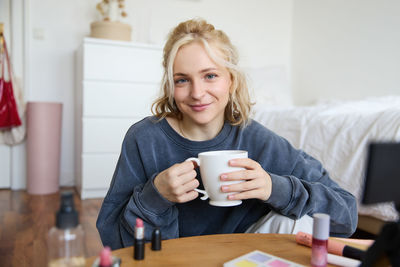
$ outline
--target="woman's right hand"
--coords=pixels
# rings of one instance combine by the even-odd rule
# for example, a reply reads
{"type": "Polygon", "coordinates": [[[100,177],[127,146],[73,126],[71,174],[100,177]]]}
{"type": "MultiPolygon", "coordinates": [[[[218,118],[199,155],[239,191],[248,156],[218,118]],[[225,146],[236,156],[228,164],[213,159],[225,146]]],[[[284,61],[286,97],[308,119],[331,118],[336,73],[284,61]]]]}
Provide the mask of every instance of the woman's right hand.
{"type": "Polygon", "coordinates": [[[163,197],[172,202],[179,203],[184,203],[192,200],[198,197],[198,193],[194,189],[199,186],[199,182],[196,178],[195,164],[191,161],[186,161],[184,162],[175,164],[157,175],[154,180],[154,184],[156,188],[163,197]]]}

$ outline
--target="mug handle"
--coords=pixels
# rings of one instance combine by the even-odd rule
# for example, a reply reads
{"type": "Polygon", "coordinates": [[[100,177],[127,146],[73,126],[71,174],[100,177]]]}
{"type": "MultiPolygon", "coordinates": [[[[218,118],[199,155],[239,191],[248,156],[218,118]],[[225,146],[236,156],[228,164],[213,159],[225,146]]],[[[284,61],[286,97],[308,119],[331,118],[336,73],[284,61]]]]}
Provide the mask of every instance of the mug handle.
{"type": "Polygon", "coordinates": [[[199,189],[195,188],[194,190],[204,195],[199,198],[202,200],[207,200],[209,197],[206,191],[204,190],[199,189]]]}
{"type": "MultiPolygon", "coordinates": [[[[207,200],[209,197],[206,191],[205,190],[197,189],[198,188],[194,189],[196,191],[204,195],[203,196],[199,198],[202,200],[207,200]]],[[[186,161],[195,161],[199,167],[200,165],[200,160],[197,158],[192,157],[185,160],[186,161]]]]}

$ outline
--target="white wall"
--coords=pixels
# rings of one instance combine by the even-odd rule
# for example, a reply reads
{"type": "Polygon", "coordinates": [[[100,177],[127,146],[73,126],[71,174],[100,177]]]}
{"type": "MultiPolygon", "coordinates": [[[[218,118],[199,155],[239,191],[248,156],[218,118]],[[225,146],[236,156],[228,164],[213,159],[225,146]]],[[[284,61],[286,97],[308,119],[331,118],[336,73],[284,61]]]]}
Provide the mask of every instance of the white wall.
{"type": "MultiPolygon", "coordinates": [[[[196,0],[126,0],[128,17],[127,22],[133,26],[133,41],[146,42],[162,45],[170,29],[182,21],[194,17],[202,17],[222,29],[231,37],[232,41],[238,48],[244,65],[250,66],[281,65],[290,70],[290,48],[292,9],[292,0],[196,0]]],[[[74,128],[73,120],[74,104],[73,100],[74,84],[74,52],[84,37],[90,34],[90,22],[95,20],[97,16],[95,7],[99,0],[30,0],[29,5],[29,33],[30,37],[29,62],[30,71],[27,78],[27,95],[29,101],[55,101],[64,103],[63,114],[61,169],[60,185],[70,185],[74,182],[73,171],[74,167],[73,158],[74,128]]]]}
{"type": "Polygon", "coordinates": [[[300,104],[309,104],[319,99],[357,99],[365,97],[400,94],[400,0],[303,0],[294,2],[292,50],[292,81],[295,103],[300,104]]]}
{"type": "Polygon", "coordinates": [[[227,33],[239,50],[243,65],[260,66],[275,64],[284,64],[287,68],[290,63],[290,44],[292,21],[292,0],[217,0],[191,0],[159,0],[139,1],[127,1],[130,17],[130,22],[133,26],[133,36],[135,40],[163,44],[169,31],[180,22],[195,17],[202,17],[227,33]]]}

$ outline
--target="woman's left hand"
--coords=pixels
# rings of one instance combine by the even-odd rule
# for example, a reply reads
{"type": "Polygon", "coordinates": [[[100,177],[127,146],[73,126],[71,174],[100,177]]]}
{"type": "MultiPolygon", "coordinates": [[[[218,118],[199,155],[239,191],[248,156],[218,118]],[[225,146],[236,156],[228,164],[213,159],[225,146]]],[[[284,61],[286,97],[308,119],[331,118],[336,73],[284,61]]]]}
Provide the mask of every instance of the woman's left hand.
{"type": "Polygon", "coordinates": [[[268,200],[271,194],[272,190],[272,183],[270,175],[263,169],[259,163],[249,158],[240,158],[240,159],[229,160],[229,165],[233,167],[241,167],[245,169],[228,173],[221,174],[220,181],[234,181],[243,180],[243,182],[235,184],[229,185],[224,185],[221,187],[221,191],[226,193],[231,192],[236,192],[227,196],[229,200],[233,200],[250,199],[255,198],[264,201],[268,200]]]}

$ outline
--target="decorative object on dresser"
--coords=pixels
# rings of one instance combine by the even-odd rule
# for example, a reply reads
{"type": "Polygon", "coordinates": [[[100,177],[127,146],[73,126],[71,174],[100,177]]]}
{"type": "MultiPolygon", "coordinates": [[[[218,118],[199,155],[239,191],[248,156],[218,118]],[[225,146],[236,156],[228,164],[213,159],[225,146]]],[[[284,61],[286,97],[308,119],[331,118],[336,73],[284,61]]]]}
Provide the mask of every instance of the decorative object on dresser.
{"type": "Polygon", "coordinates": [[[124,0],[103,0],[95,6],[101,16],[101,21],[96,21],[91,23],[91,32],[90,36],[96,38],[110,39],[114,40],[129,41],[131,40],[131,26],[128,24],[120,22],[120,19],[127,17],[127,13],[125,11],[125,5],[124,0]]]}
{"type": "Polygon", "coordinates": [[[104,197],[110,184],[120,151],[123,138],[129,127],[146,116],[151,115],[151,105],[158,93],[162,74],[161,64],[162,60],[162,48],[154,45],[87,38],[86,37],[76,53],[77,58],[75,124],[75,169],[76,185],[82,199],[104,197]]]}

